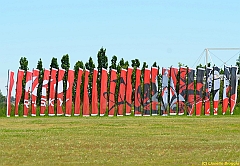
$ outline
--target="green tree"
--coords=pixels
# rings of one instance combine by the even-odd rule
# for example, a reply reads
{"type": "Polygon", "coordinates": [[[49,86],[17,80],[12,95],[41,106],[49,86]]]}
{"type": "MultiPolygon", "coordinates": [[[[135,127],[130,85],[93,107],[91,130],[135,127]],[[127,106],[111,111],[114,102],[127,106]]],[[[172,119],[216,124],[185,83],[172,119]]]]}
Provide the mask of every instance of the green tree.
{"type": "Polygon", "coordinates": [[[6,97],[3,95],[1,89],[0,92],[0,103],[2,103],[6,101],[6,97]]]}
{"type": "Polygon", "coordinates": [[[112,69],[117,69],[117,57],[118,56],[114,55],[111,60],[111,65],[109,67],[110,71],[112,69]]]}
{"type": "Polygon", "coordinates": [[[50,68],[50,70],[53,68],[59,69],[59,64],[58,66],[57,58],[53,57],[51,61],[50,68]]]}
{"type": "Polygon", "coordinates": [[[157,67],[157,62],[155,61],[152,66],[153,67],[157,67]]]}
{"type": "Polygon", "coordinates": [[[134,101],[135,89],[136,75],[136,69],[140,67],[140,61],[137,59],[133,59],[135,60],[131,60],[131,64],[132,62],[131,66],[133,67],[132,78],[132,88],[133,86],[132,91],[132,101],[134,101]]]}
{"type": "Polygon", "coordinates": [[[41,98],[41,93],[42,87],[43,77],[44,73],[43,66],[41,58],[40,58],[37,64],[37,67],[36,67],[39,71],[39,83],[37,93],[37,102],[40,106],[41,98]]]}
{"type": "Polygon", "coordinates": [[[100,95],[101,81],[101,76],[102,68],[103,68],[107,69],[108,67],[108,59],[106,55],[106,49],[103,49],[103,47],[98,51],[97,55],[98,69],[98,77],[97,82],[98,88],[97,86],[98,92],[98,99],[100,99],[100,95]]]}
{"type": "MultiPolygon", "coordinates": [[[[140,79],[141,81],[141,91],[144,92],[144,89],[142,88],[144,88],[143,84],[144,86],[144,72],[147,67],[148,69],[148,66],[146,62],[143,62],[143,66],[142,66],[140,79]]],[[[144,95],[143,93],[141,94],[142,96],[143,99],[143,95],[144,95]]]]}
{"type": "Polygon", "coordinates": [[[66,97],[67,81],[68,77],[68,71],[70,67],[69,55],[67,54],[65,55],[63,55],[61,59],[61,68],[66,70],[65,71],[65,72],[63,80],[63,86],[64,96],[64,100],[63,104],[65,105],[66,97]]]}
{"type": "Polygon", "coordinates": [[[20,65],[19,69],[24,70],[24,76],[22,82],[22,95],[20,103],[23,103],[24,99],[25,88],[26,82],[26,73],[28,69],[29,71],[28,65],[28,61],[26,57],[21,57],[19,62],[20,64],[20,65]]]}
{"type": "MultiPolygon", "coordinates": [[[[59,67],[58,63],[57,58],[53,57],[51,61],[50,68],[50,74],[51,76],[51,72],[52,68],[59,69],[59,67]]],[[[49,95],[49,91],[48,89],[47,96],[47,100],[49,95]]],[[[50,87],[50,80],[48,83],[48,87],[50,87]]],[[[58,79],[58,74],[57,72],[56,79],[57,80],[58,80],[57,77],[58,79]]],[[[55,99],[57,96],[57,92],[55,95],[55,99]]],[[[55,88],[57,89],[57,85],[55,88]]],[[[54,100],[55,102],[57,101],[55,100],[54,100]]]]}
{"type": "Polygon", "coordinates": [[[93,73],[95,66],[94,62],[93,61],[92,57],[90,57],[89,60],[85,65],[86,69],[88,69],[90,73],[89,76],[89,86],[88,90],[89,96],[89,100],[91,103],[92,97],[92,85],[93,73]]]}
{"type": "MultiPolygon", "coordinates": [[[[75,102],[76,90],[77,81],[78,77],[78,73],[79,69],[84,69],[84,63],[81,61],[77,61],[74,66],[74,77],[73,92],[73,102],[75,102]]],[[[83,91],[83,84],[81,83],[80,89],[81,89],[80,93],[81,99],[82,101],[83,91]]],[[[83,76],[82,74],[82,78],[83,80],[83,76]]]]}

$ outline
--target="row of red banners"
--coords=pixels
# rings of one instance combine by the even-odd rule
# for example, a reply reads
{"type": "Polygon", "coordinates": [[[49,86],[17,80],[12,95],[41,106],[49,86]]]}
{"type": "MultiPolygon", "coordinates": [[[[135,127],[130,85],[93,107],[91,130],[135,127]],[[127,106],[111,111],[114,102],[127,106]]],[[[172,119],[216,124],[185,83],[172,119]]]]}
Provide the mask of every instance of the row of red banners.
{"type": "MultiPolygon", "coordinates": [[[[132,74],[133,70],[130,66],[128,69],[122,69],[118,78],[116,69],[110,70],[109,92],[108,89],[108,73],[106,69],[102,69],[101,74],[100,103],[98,103],[97,82],[98,71],[96,68],[92,74],[92,93],[91,104],[89,101],[89,77],[90,71],[79,69],[77,81],[74,82],[74,71],[69,69],[67,73],[68,77],[66,85],[65,107],[63,107],[64,99],[64,81],[63,81],[65,70],[61,69],[44,70],[41,93],[40,116],[49,115],[49,116],[62,115],[69,116],[73,115],[78,116],[82,114],[84,116],[94,116],[98,115],[102,116],[106,115],[111,116],[117,115],[120,116],[132,114],[132,106],[134,106],[134,116],[142,116],[159,115],[159,104],[160,106],[160,115],[166,116],[169,115],[182,115],[186,112],[189,115],[201,115],[204,102],[204,115],[210,115],[210,97],[212,93],[213,99],[213,114],[217,116],[219,103],[220,79],[219,68],[217,67],[203,69],[199,67],[195,78],[195,69],[181,67],[180,69],[176,68],[162,68],[162,76],[161,95],[158,95],[158,77],[159,73],[158,68],[145,69],[143,81],[141,83],[141,69],[136,69],[135,87],[132,87],[132,74]],[[73,86],[75,82],[76,86],[75,101],[72,100],[73,86]],[[117,82],[119,82],[119,92],[116,102],[115,97],[117,82]],[[84,83],[84,96],[80,95],[80,85],[84,83]],[[132,100],[132,92],[134,89],[134,103],[132,100]],[[84,82],[81,80],[84,74],[84,82]],[[177,81],[179,85],[177,92],[177,81]],[[158,97],[161,96],[161,103],[158,97]],[[194,80],[196,78],[196,84],[194,80]]],[[[19,116],[18,109],[22,94],[22,82],[25,73],[26,79],[26,83],[24,91],[24,101],[23,116],[27,117],[30,111],[31,116],[36,116],[38,83],[39,70],[35,69],[25,72],[19,69],[18,72],[16,86],[15,105],[14,112],[15,116],[19,116]]],[[[238,67],[224,67],[224,80],[222,113],[225,114],[230,102],[230,112],[232,115],[236,103],[238,78],[237,77],[238,67]]],[[[7,116],[9,117],[11,113],[11,106],[10,101],[12,89],[14,82],[14,72],[9,70],[7,104],[7,116]]]]}

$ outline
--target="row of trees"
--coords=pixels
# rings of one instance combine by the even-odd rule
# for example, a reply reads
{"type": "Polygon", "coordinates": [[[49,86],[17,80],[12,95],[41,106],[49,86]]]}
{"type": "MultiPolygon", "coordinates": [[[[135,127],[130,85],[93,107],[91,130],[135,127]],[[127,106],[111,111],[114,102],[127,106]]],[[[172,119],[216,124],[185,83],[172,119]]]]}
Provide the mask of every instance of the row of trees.
{"type": "MultiPolygon", "coordinates": [[[[85,64],[84,62],[80,60],[76,62],[73,69],[75,72],[74,76],[75,81],[73,82],[76,82],[78,75],[78,71],[80,68],[85,70],[86,69],[90,71],[89,78],[89,98],[91,101],[92,89],[92,77],[93,71],[96,67],[98,70],[98,77],[97,82],[98,86],[98,96],[100,96],[101,78],[101,72],[102,68],[110,69],[116,69],[118,74],[118,79],[120,76],[120,70],[122,69],[126,69],[130,66],[128,61],[124,61],[124,60],[125,59],[121,58],[118,63],[118,58],[114,55],[111,60],[110,65],[108,65],[108,58],[106,54],[106,49],[102,48],[98,51],[97,56],[97,64],[96,66],[91,56],[89,59],[85,64]]],[[[70,67],[70,61],[68,53],[67,55],[63,55],[61,59],[61,63],[60,67],[66,71],[64,77],[64,92],[66,91],[68,70],[70,67]]],[[[39,85],[38,92],[37,103],[40,104],[42,84],[43,78],[44,69],[43,67],[43,63],[41,59],[37,62],[37,66],[36,68],[40,71],[39,78],[39,85]]],[[[138,67],[139,69],[141,65],[139,59],[134,59],[132,60],[131,61],[131,67],[133,67],[132,82],[132,86],[134,87],[135,85],[135,72],[138,67]]],[[[20,62],[20,66],[19,68],[25,71],[29,70],[28,65],[28,61],[26,57],[21,57],[20,62]]],[[[54,68],[59,69],[59,66],[57,58],[53,57],[50,64],[50,69],[54,68]]],[[[142,67],[141,66],[142,71],[141,82],[143,82],[143,75],[144,69],[149,67],[146,62],[143,62],[142,67]]],[[[119,88],[119,78],[118,80],[116,90],[116,99],[117,101],[117,97],[119,88]]],[[[160,89],[161,81],[161,74],[159,74],[158,85],[158,89],[160,89]]],[[[74,84],[73,89],[73,102],[75,98],[75,94],[76,84],[74,84]]],[[[237,60],[236,64],[240,69],[240,55],[237,60]]],[[[155,61],[152,65],[152,67],[159,67],[155,61]]],[[[184,66],[188,67],[187,66],[179,62],[178,65],[179,67],[184,66]]],[[[83,95],[83,85],[82,83],[81,90],[81,95],[83,95]]],[[[25,86],[25,77],[23,80],[23,89],[25,86]]],[[[206,67],[200,64],[196,67],[206,67]]],[[[22,101],[20,102],[24,102],[23,101],[24,90],[22,96],[22,101]]],[[[83,83],[84,81],[84,76],[83,74],[82,81],[83,83]]],[[[110,74],[107,79],[110,80],[110,74]]],[[[134,88],[133,90],[133,95],[132,95],[134,98],[134,88]]],[[[208,67],[212,66],[208,63],[208,67]]],[[[221,74],[223,72],[222,68],[221,70],[221,74]]],[[[240,97],[238,97],[238,100],[240,100],[240,97]]],[[[240,91],[240,86],[238,88],[240,91]]],[[[177,88],[178,90],[178,85],[177,88]]]]}
{"type": "MultiPolygon", "coordinates": [[[[85,64],[84,62],[80,60],[75,63],[73,70],[75,71],[74,74],[74,79],[76,83],[78,76],[78,71],[80,68],[84,70],[86,69],[90,71],[89,78],[89,98],[91,101],[92,89],[92,83],[93,71],[96,67],[98,70],[98,77],[97,82],[98,86],[98,99],[100,95],[101,79],[101,74],[102,68],[109,69],[113,69],[117,70],[118,75],[118,79],[120,76],[120,73],[121,69],[126,69],[130,66],[128,61],[126,61],[122,58],[121,58],[118,63],[118,59],[116,55],[112,56],[111,62],[109,66],[108,63],[108,58],[106,54],[106,49],[102,48],[98,51],[97,56],[97,64],[96,66],[91,56],[89,59],[85,64]]],[[[70,67],[70,62],[69,55],[67,54],[62,56],[61,61],[61,65],[60,65],[62,69],[65,69],[64,82],[64,92],[66,92],[68,70],[70,67]]],[[[38,90],[37,103],[40,104],[41,97],[41,93],[43,77],[44,69],[43,67],[43,63],[41,59],[37,62],[37,66],[36,68],[40,71],[39,76],[39,83],[38,90]]],[[[140,63],[139,59],[134,59],[132,60],[131,61],[131,67],[133,67],[132,81],[132,85],[134,88],[135,84],[135,73],[136,69],[140,67],[140,63]]],[[[20,60],[20,65],[19,69],[21,69],[25,71],[29,70],[28,63],[28,61],[26,57],[21,57],[20,60]]],[[[53,57],[50,64],[50,69],[54,68],[59,69],[59,66],[57,58],[53,57]]],[[[148,68],[147,62],[143,62],[142,68],[141,68],[143,73],[144,72],[144,68],[148,68]]],[[[76,85],[74,82],[73,90],[73,102],[75,98],[75,93],[76,85]]],[[[118,80],[116,90],[116,100],[119,88],[119,79],[118,80]]],[[[24,88],[26,83],[25,82],[25,78],[24,76],[23,83],[23,90],[24,88]]],[[[154,62],[152,66],[154,67],[158,67],[156,62],[154,62]]],[[[81,86],[81,95],[83,95],[83,84],[81,86]]],[[[85,83],[84,82],[84,74],[82,78],[82,83],[85,83]]],[[[22,96],[22,101],[20,102],[23,102],[24,90],[22,96]]],[[[107,79],[110,80],[110,74],[107,79]]],[[[143,81],[143,76],[141,78],[143,81]]],[[[134,90],[133,92],[133,97],[134,95],[134,90]]]]}

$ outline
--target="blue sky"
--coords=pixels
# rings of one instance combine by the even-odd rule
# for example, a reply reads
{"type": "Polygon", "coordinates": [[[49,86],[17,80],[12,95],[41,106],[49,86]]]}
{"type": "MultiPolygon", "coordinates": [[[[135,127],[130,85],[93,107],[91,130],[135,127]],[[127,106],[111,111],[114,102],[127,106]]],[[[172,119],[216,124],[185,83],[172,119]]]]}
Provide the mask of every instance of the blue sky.
{"type": "MultiPolygon", "coordinates": [[[[7,70],[10,69],[14,71],[16,76],[20,57],[25,57],[29,60],[29,69],[35,68],[39,59],[42,58],[44,67],[49,68],[52,57],[58,58],[59,65],[62,55],[69,54],[72,69],[76,61],[81,60],[87,62],[90,56],[97,62],[96,57],[98,50],[102,47],[107,48],[107,55],[110,60],[113,55],[128,60],[137,58],[142,62],[146,61],[150,67],[155,60],[160,67],[178,66],[178,61],[191,67],[195,67],[194,65],[205,48],[215,47],[219,48],[234,47],[240,48],[240,23],[239,19],[240,13],[240,0],[234,0],[223,1],[215,0],[184,0],[148,0],[89,0],[85,1],[77,0],[70,0],[66,1],[60,0],[43,0],[39,1],[25,0],[0,1],[0,57],[0,89],[6,95],[7,70]]],[[[237,51],[211,51],[212,62],[220,67],[226,60],[228,65],[235,65],[239,52],[237,51]]],[[[204,63],[204,56],[198,63],[204,63]]]]}

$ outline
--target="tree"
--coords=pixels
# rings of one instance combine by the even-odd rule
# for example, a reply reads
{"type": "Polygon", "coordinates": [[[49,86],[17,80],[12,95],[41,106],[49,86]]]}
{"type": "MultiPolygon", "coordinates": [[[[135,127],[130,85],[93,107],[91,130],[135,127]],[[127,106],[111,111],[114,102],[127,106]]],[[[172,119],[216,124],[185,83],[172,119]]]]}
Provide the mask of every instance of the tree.
{"type": "Polygon", "coordinates": [[[157,67],[157,62],[155,61],[152,66],[153,67],[157,67]]]}
{"type": "Polygon", "coordinates": [[[114,55],[111,60],[111,65],[109,67],[110,71],[112,69],[117,69],[117,56],[114,55]]]}
{"type": "Polygon", "coordinates": [[[26,73],[29,68],[28,67],[28,61],[26,57],[21,57],[19,62],[20,64],[20,65],[19,69],[24,70],[24,76],[22,82],[22,94],[21,101],[19,102],[23,103],[25,91],[26,79],[26,73]]]}
{"type": "MultiPolygon", "coordinates": [[[[79,69],[84,69],[84,63],[81,61],[77,61],[74,66],[74,77],[73,92],[73,100],[75,103],[76,89],[77,81],[78,77],[78,73],[79,69]]],[[[81,84],[80,90],[81,88],[80,95],[83,96],[83,84],[81,84]]],[[[82,77],[83,79],[83,74],[82,77]]],[[[81,99],[82,101],[82,98],[81,99]]]]}
{"type": "Polygon", "coordinates": [[[0,103],[2,103],[6,101],[6,97],[3,95],[1,89],[0,92],[0,103]]]}
{"type": "MultiPolygon", "coordinates": [[[[51,61],[50,68],[50,74],[51,76],[51,72],[52,68],[59,69],[59,64],[58,66],[57,58],[53,57],[51,61]]],[[[57,81],[58,79],[58,74],[57,72],[56,79],[57,81]]],[[[50,87],[50,80],[48,83],[48,87],[50,87]]],[[[47,96],[49,96],[49,91],[48,89],[47,96]]],[[[57,92],[55,95],[55,99],[57,96],[57,92]]],[[[55,88],[57,89],[57,85],[55,88]]],[[[56,102],[56,100],[53,101],[56,102]]]]}
{"type": "Polygon", "coordinates": [[[98,52],[97,57],[98,65],[97,69],[98,67],[98,77],[97,82],[98,88],[97,86],[98,92],[98,99],[100,99],[100,95],[101,81],[101,76],[102,68],[103,68],[107,69],[108,67],[108,59],[106,55],[106,49],[103,49],[103,46],[98,52]]]}
{"type": "Polygon", "coordinates": [[[93,73],[95,66],[94,62],[93,61],[92,57],[90,57],[89,60],[85,65],[86,69],[88,69],[90,73],[88,79],[89,77],[89,86],[88,90],[89,96],[89,100],[91,103],[92,97],[92,85],[93,73]]]}
{"type": "Polygon", "coordinates": [[[131,76],[132,80],[132,88],[133,86],[132,91],[132,101],[134,101],[135,89],[136,75],[136,69],[140,67],[140,61],[137,59],[131,60],[132,64],[130,65],[133,67],[132,78],[131,76]]]}
{"type": "Polygon", "coordinates": [[[64,102],[63,102],[65,106],[66,97],[67,83],[68,75],[68,71],[70,67],[69,56],[68,54],[65,55],[63,55],[61,59],[61,68],[66,70],[65,71],[65,72],[63,80],[63,86],[64,98],[64,102]]]}
{"type": "Polygon", "coordinates": [[[59,69],[59,64],[58,66],[57,58],[53,57],[51,61],[50,68],[50,70],[53,68],[59,69]]]}
{"type": "Polygon", "coordinates": [[[39,83],[37,93],[37,104],[38,102],[40,106],[41,98],[41,93],[42,87],[43,77],[44,73],[43,66],[41,58],[40,58],[37,64],[37,67],[36,67],[39,71],[39,83]]]}
{"type": "MultiPolygon", "coordinates": [[[[141,81],[140,80],[141,84],[141,91],[144,92],[144,72],[147,67],[148,69],[148,66],[146,62],[143,62],[143,66],[142,66],[140,79],[141,81]]],[[[145,97],[143,95],[145,94],[142,94],[142,99],[145,97]]]]}
{"type": "Polygon", "coordinates": [[[21,57],[20,60],[20,65],[19,69],[21,69],[25,71],[27,71],[29,69],[28,66],[28,61],[26,57],[21,57]]]}

